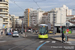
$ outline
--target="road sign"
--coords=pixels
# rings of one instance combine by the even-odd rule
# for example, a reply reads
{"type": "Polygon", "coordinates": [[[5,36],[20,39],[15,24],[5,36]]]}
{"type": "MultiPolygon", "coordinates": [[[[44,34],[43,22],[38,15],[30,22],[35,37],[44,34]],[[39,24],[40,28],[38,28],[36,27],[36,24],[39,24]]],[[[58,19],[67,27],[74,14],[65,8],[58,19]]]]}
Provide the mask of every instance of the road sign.
{"type": "Polygon", "coordinates": [[[69,32],[69,29],[66,29],[67,32],[69,32]]]}
{"type": "Polygon", "coordinates": [[[7,28],[6,27],[3,23],[3,28],[7,28]]]}

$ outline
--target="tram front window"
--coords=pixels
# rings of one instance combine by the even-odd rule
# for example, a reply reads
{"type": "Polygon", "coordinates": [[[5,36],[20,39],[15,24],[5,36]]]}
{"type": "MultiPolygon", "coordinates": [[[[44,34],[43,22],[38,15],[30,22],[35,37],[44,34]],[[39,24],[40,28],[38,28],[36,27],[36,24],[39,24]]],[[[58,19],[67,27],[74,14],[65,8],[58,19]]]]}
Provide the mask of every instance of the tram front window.
{"type": "Polygon", "coordinates": [[[41,27],[39,32],[42,36],[43,35],[47,33],[46,27],[41,27]]]}

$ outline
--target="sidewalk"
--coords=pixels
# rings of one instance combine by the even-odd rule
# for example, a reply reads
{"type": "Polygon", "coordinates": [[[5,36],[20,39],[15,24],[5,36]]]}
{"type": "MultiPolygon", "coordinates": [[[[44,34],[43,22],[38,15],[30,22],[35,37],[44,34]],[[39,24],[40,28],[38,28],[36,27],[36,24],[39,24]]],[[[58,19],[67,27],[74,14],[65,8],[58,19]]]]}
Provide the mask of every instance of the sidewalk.
{"type": "Polygon", "coordinates": [[[23,36],[21,37],[27,37],[27,32],[19,35],[23,36]],[[26,35],[25,36],[25,34],[26,34],[26,35]]]}
{"type": "MultiPolygon", "coordinates": [[[[62,34],[58,33],[55,33],[57,34],[49,34],[50,38],[61,42],[62,40],[63,39],[59,36],[62,34]]],[[[68,34],[69,38],[67,39],[69,40],[65,42],[67,43],[71,43],[72,41],[75,42],[75,35],[75,34],[68,34]],[[73,38],[71,38],[69,37],[74,36],[73,38]]],[[[66,34],[65,33],[65,35],[66,35],[66,34]]],[[[64,39],[65,41],[65,38],[64,39]]]]}
{"type": "Polygon", "coordinates": [[[0,38],[7,36],[5,35],[0,35],[0,38]]]}

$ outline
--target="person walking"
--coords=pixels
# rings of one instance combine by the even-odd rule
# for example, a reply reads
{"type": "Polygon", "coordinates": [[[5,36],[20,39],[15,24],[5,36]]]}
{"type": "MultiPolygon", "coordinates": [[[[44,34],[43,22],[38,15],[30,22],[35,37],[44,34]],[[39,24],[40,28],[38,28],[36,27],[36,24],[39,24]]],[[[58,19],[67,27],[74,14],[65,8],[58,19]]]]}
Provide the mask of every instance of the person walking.
{"type": "Polygon", "coordinates": [[[38,31],[39,30],[36,30],[36,34],[38,31]]]}
{"type": "Polygon", "coordinates": [[[62,30],[62,43],[65,42],[64,39],[65,36],[62,30]]]}

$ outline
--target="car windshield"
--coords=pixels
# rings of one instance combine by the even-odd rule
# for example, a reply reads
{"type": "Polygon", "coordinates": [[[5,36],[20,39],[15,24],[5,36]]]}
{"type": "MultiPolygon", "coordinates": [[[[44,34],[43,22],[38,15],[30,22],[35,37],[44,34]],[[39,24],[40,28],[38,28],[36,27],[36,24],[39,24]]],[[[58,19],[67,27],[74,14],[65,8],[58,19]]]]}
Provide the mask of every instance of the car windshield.
{"type": "Polygon", "coordinates": [[[18,34],[18,32],[14,32],[13,34],[18,34]]]}

